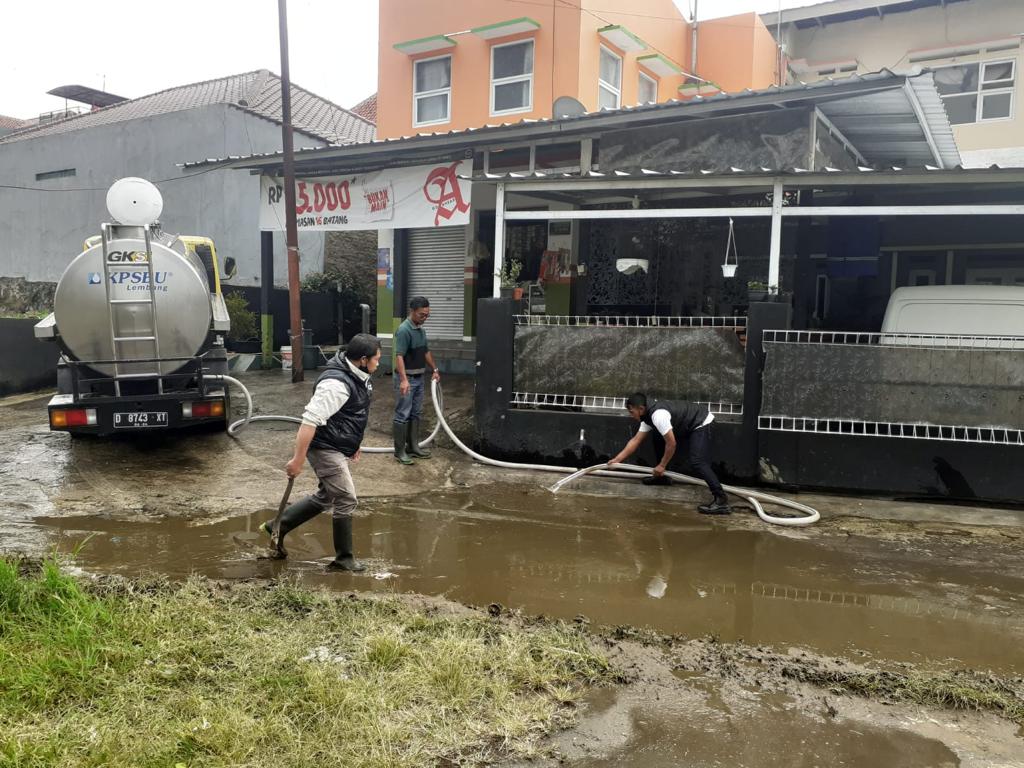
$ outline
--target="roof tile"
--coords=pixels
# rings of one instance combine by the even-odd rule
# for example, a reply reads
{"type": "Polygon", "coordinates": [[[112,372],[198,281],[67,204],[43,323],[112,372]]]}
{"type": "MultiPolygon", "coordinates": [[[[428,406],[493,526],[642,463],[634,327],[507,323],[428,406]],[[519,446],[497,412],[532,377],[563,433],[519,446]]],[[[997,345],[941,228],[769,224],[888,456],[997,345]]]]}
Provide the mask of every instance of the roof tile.
{"type": "MultiPolygon", "coordinates": [[[[23,121],[16,131],[0,138],[0,144],[59,134],[217,104],[226,104],[280,124],[282,120],[281,109],[281,79],[276,75],[264,69],[176,87],[55,122],[25,127],[23,121]]],[[[293,84],[291,88],[293,126],[295,130],[335,145],[372,141],[375,137],[375,126],[369,120],[293,84]]]]}

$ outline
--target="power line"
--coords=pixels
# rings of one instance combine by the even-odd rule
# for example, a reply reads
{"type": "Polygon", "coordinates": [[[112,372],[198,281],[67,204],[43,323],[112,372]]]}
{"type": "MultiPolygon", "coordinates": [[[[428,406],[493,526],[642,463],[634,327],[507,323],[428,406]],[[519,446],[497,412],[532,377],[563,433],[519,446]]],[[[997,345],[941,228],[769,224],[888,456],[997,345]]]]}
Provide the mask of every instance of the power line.
{"type": "MultiPolygon", "coordinates": [[[[664,57],[680,68],[681,73],[684,77],[689,78],[705,83],[710,82],[692,73],[688,72],[682,64],[676,61],[670,56],[658,48],[647,43],[648,47],[664,57]]],[[[599,21],[607,25],[612,25],[611,21],[601,16],[596,12],[590,10],[573,4],[566,0],[552,0],[555,2],[560,2],[563,6],[575,10],[579,10],[587,13],[599,21]]]]}
{"type": "MultiPolygon", "coordinates": [[[[5,189],[46,193],[87,192],[106,192],[110,187],[76,188],[71,188],[55,189],[23,186],[17,185],[0,184],[0,189],[5,189]]],[[[213,166],[198,172],[150,182],[155,185],[194,178],[217,170],[222,170],[221,166],[213,166]]]]}
{"type": "MultiPolygon", "coordinates": [[[[616,9],[600,9],[593,11],[571,3],[563,3],[569,8],[590,13],[607,13],[624,16],[682,23],[692,23],[692,20],[680,17],[669,17],[651,14],[646,14],[624,11],[616,9]]],[[[750,29],[749,25],[743,24],[729,24],[721,23],[718,19],[730,17],[719,17],[704,20],[700,23],[714,22],[716,26],[730,27],[742,29],[750,29]]],[[[505,2],[529,5],[546,8],[551,7],[548,3],[531,0],[505,0],[505,2]]]]}

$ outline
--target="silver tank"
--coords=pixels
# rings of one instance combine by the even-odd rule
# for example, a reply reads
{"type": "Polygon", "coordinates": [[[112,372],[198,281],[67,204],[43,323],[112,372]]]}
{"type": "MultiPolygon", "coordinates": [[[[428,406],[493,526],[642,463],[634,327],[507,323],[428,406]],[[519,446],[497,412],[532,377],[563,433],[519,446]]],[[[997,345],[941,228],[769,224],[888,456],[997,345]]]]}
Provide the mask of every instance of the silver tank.
{"type": "MultiPolygon", "coordinates": [[[[117,359],[126,359],[193,357],[203,350],[211,324],[211,296],[204,266],[177,239],[153,229],[151,233],[151,246],[155,290],[151,292],[155,305],[155,334],[152,321],[154,309],[147,303],[113,303],[114,326],[119,337],[156,336],[157,341],[123,341],[117,343],[117,359]]],[[[110,360],[115,358],[107,296],[102,282],[105,271],[110,289],[109,299],[145,302],[149,297],[149,270],[145,257],[146,247],[143,229],[139,227],[113,226],[107,248],[109,268],[105,270],[102,245],[95,245],[74,258],[60,278],[54,298],[54,318],[67,353],[79,361],[110,360]]],[[[175,363],[118,365],[119,373],[156,373],[169,374],[182,367],[182,362],[175,363]]],[[[115,375],[112,363],[89,366],[106,375],[115,375]]]]}

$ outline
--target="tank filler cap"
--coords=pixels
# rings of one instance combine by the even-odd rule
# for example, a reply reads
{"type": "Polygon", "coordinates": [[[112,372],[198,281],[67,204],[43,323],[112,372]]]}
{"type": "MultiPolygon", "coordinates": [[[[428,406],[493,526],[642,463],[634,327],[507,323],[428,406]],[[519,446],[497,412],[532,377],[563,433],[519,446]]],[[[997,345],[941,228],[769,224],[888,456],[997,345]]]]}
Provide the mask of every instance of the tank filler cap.
{"type": "Polygon", "coordinates": [[[126,177],[115,182],[107,192],[106,203],[109,214],[117,223],[128,226],[147,226],[158,221],[163,209],[162,195],[154,185],[145,179],[134,177],[126,177]]]}

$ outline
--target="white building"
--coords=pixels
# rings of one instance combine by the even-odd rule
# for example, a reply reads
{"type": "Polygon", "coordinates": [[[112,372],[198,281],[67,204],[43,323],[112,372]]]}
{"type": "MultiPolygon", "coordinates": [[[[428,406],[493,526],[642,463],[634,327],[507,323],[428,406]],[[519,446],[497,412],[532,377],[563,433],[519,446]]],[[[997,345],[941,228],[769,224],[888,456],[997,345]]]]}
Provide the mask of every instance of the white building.
{"type": "Polygon", "coordinates": [[[1024,2],[1020,0],[832,0],[760,16],[766,25],[782,43],[789,61],[790,81],[812,81],[886,69],[905,74],[923,68],[932,69],[965,166],[1024,166],[1024,111],[1020,104],[1022,90],[1019,71],[1022,36],[1024,32],[1024,2]]]}

